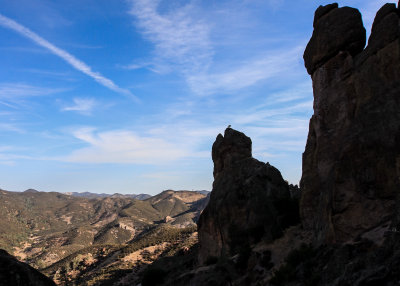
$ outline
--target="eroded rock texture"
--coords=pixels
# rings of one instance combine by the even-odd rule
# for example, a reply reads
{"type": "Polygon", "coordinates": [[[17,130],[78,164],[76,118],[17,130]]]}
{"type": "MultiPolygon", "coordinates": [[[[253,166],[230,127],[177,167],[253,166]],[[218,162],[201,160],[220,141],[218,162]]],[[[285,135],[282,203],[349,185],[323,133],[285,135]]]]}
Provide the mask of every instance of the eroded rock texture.
{"type": "Polygon", "coordinates": [[[303,157],[303,172],[301,182],[302,195],[300,209],[304,228],[315,230],[317,242],[344,242],[367,238],[377,242],[390,226],[395,215],[395,202],[400,191],[400,33],[399,9],[394,4],[386,4],[377,13],[367,47],[364,50],[365,40],[365,33],[359,11],[348,7],[338,8],[337,3],[319,7],[315,14],[313,35],[304,53],[305,65],[312,78],[314,93],[314,114],[310,121],[308,140],[303,157]]]}
{"type": "Polygon", "coordinates": [[[220,133],[212,147],[212,157],[214,164],[214,183],[209,203],[201,215],[198,223],[200,247],[199,256],[200,263],[204,263],[209,257],[225,255],[231,255],[239,252],[246,247],[263,239],[269,241],[280,236],[285,227],[296,222],[296,206],[291,205],[289,186],[283,179],[279,171],[268,163],[264,163],[252,158],[251,139],[242,133],[227,127],[223,137],[220,133]]]}

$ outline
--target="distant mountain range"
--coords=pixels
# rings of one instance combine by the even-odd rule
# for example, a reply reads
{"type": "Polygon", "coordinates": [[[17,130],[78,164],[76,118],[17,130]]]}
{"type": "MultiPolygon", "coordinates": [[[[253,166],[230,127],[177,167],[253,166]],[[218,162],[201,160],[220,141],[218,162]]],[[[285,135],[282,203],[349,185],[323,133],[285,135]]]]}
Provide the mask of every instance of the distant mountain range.
{"type": "Polygon", "coordinates": [[[143,194],[137,195],[78,193],[41,192],[31,189],[22,192],[11,192],[0,189],[0,250],[4,249],[21,260],[38,269],[61,284],[74,281],[77,273],[87,282],[105,272],[109,265],[117,265],[122,269],[128,265],[126,261],[131,253],[143,248],[161,244],[161,248],[176,249],[187,240],[189,244],[197,241],[192,235],[196,230],[196,222],[201,212],[207,204],[209,197],[204,192],[168,190],[154,196],[143,194]],[[82,255],[87,258],[91,266],[91,272],[86,272],[86,268],[74,262],[82,259],[82,255]],[[110,259],[113,254],[118,253],[110,259]],[[93,271],[97,273],[94,277],[93,271]],[[94,259],[96,263],[90,261],[94,259]],[[178,239],[180,243],[176,244],[178,239]]]}
{"type": "Polygon", "coordinates": [[[149,198],[152,196],[148,194],[122,194],[116,193],[112,194],[100,193],[102,194],[87,192],[66,192],[64,194],[76,197],[93,198],[102,198],[111,197],[128,198],[132,198],[140,200],[144,200],[149,198]]]}
{"type": "MultiPolygon", "coordinates": [[[[140,200],[145,200],[153,196],[146,194],[124,194],[116,193],[112,194],[100,193],[102,194],[87,192],[67,192],[63,194],[74,196],[76,197],[95,198],[115,197],[124,198],[132,198],[140,200]]],[[[198,190],[194,191],[193,191],[204,195],[208,195],[211,191],[203,190],[196,191],[198,190]]],[[[29,191],[36,191],[31,189],[30,189],[29,191]]],[[[29,190],[25,191],[26,192],[29,190]]]]}
{"type": "MultiPolygon", "coordinates": [[[[65,192],[64,194],[77,197],[92,198],[99,198],[112,197],[127,198],[131,198],[141,200],[145,200],[153,196],[150,196],[152,195],[141,193],[143,194],[122,194],[118,193],[110,194],[103,193],[81,192],[65,192]]],[[[192,192],[196,192],[207,196],[210,192],[211,191],[203,190],[196,190],[192,192]]],[[[30,192],[30,193],[34,192],[38,192],[39,191],[33,189],[29,189],[24,192],[30,192]]]]}

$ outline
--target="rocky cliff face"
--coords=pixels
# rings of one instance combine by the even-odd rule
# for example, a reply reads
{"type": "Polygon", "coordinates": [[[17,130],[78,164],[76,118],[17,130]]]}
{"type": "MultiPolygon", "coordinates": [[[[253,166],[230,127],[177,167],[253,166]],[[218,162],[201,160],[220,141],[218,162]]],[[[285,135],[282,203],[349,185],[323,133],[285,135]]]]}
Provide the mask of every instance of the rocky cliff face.
{"type": "Polygon", "coordinates": [[[5,251],[0,249],[0,285],[8,286],[12,285],[19,286],[55,286],[56,284],[50,279],[33,268],[26,264],[19,261],[5,251]]]}
{"type": "Polygon", "coordinates": [[[201,215],[198,226],[200,247],[199,256],[201,264],[211,256],[225,256],[217,262],[206,263],[209,267],[200,267],[178,277],[171,285],[322,285],[397,285],[400,280],[400,54],[400,9],[394,4],[386,4],[377,13],[366,49],[366,34],[359,11],[348,7],[339,8],[337,3],[318,7],[315,14],[313,35],[304,53],[305,66],[312,78],[314,93],[314,114],[311,118],[307,143],[303,158],[303,171],[300,190],[285,183],[277,169],[251,158],[251,140],[244,134],[228,128],[224,136],[218,135],[212,150],[214,165],[214,183],[209,204],[201,215]],[[284,221],[293,205],[277,203],[284,201],[288,202],[289,193],[293,198],[300,197],[300,209],[302,226],[297,225],[286,230],[281,238],[275,239],[287,225],[284,221]],[[243,255],[239,245],[250,248],[247,256],[243,255]]]}
{"type": "Polygon", "coordinates": [[[310,121],[308,140],[303,157],[303,172],[301,182],[302,195],[300,209],[304,228],[314,230],[317,242],[348,242],[365,238],[379,242],[389,227],[393,227],[393,220],[395,216],[395,205],[400,191],[400,11],[395,4],[386,4],[378,12],[374,21],[368,45],[365,49],[365,30],[358,10],[348,7],[338,8],[337,3],[319,7],[315,13],[313,34],[304,54],[305,65],[312,78],[314,93],[314,114],[310,121]]]}
{"type": "Polygon", "coordinates": [[[264,163],[252,158],[251,140],[246,135],[230,128],[226,128],[224,136],[218,135],[212,149],[212,157],[214,164],[214,183],[209,203],[200,217],[198,225],[200,249],[199,253],[200,263],[204,263],[209,257],[235,254],[252,244],[261,240],[270,241],[280,236],[284,228],[291,224],[296,222],[296,208],[291,208],[289,186],[283,179],[279,171],[268,163],[264,163]]]}

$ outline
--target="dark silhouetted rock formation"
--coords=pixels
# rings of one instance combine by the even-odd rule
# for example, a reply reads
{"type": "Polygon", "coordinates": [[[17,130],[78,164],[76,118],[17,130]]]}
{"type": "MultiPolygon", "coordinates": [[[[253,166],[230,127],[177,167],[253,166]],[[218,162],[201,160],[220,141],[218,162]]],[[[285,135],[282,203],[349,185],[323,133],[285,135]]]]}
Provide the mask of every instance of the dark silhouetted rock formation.
{"type": "Polygon", "coordinates": [[[282,230],[289,225],[297,222],[297,208],[292,208],[288,184],[283,179],[279,171],[268,163],[264,163],[252,158],[252,152],[251,139],[242,133],[227,127],[224,136],[218,135],[212,149],[212,158],[214,162],[214,183],[209,203],[201,215],[198,224],[200,248],[199,252],[200,264],[212,256],[230,255],[240,252],[244,248],[261,240],[270,241],[282,235],[282,230]]]}
{"type": "Polygon", "coordinates": [[[355,286],[398,285],[400,280],[400,46],[400,9],[393,4],[385,4],[377,13],[367,47],[364,27],[358,10],[347,7],[339,8],[337,3],[318,7],[315,14],[313,35],[304,53],[305,65],[312,78],[314,93],[314,113],[310,121],[308,139],[303,158],[303,171],[300,187],[286,185],[277,169],[251,158],[251,141],[244,134],[228,128],[224,136],[218,135],[212,150],[214,165],[214,183],[210,201],[199,220],[199,259],[208,267],[200,267],[184,275],[169,285],[256,285],[329,286],[350,285],[355,286]],[[287,215],[296,208],[288,200],[289,196],[300,199],[301,224],[287,229],[281,238],[277,239],[287,224],[287,215]],[[220,260],[212,256],[224,256],[220,260]]]}
{"type": "Polygon", "coordinates": [[[348,7],[338,8],[338,3],[318,7],[315,13],[314,24],[314,31],[305,51],[304,55],[305,65],[309,73],[312,74],[319,68],[332,58],[334,58],[339,53],[346,52],[352,56],[356,55],[362,51],[365,45],[366,39],[366,34],[362,22],[361,15],[357,9],[348,7]]]}
{"type": "Polygon", "coordinates": [[[19,261],[5,251],[0,249],[0,285],[5,286],[55,286],[56,284],[50,279],[33,268],[26,264],[19,261]]]}
{"type": "Polygon", "coordinates": [[[365,40],[365,33],[359,11],[348,7],[339,8],[336,3],[319,8],[315,13],[314,32],[304,54],[305,65],[313,80],[314,98],[314,114],[310,121],[308,140],[303,157],[303,172],[301,182],[302,196],[300,210],[304,227],[315,231],[317,242],[349,242],[365,238],[378,242],[383,238],[383,234],[394,224],[396,200],[400,191],[400,34],[399,9],[393,4],[386,4],[377,13],[367,47],[364,50],[365,40]]]}

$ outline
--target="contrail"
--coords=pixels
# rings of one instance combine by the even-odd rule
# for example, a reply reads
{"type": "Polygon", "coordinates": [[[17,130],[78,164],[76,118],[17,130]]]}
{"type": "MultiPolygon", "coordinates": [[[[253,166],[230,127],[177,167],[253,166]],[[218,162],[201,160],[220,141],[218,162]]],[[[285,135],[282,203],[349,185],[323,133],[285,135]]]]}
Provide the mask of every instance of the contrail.
{"type": "Polygon", "coordinates": [[[122,88],[118,86],[111,80],[101,75],[100,73],[92,71],[91,67],[86,64],[78,59],[68,52],[57,47],[43,38],[38,35],[27,28],[11,19],[0,14],[0,25],[10,29],[20,34],[25,37],[30,39],[37,44],[47,49],[54,54],[58,56],[64,60],[77,70],[89,76],[102,85],[114,91],[122,94],[127,95],[137,100],[139,99],[128,90],[122,88]]]}

